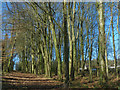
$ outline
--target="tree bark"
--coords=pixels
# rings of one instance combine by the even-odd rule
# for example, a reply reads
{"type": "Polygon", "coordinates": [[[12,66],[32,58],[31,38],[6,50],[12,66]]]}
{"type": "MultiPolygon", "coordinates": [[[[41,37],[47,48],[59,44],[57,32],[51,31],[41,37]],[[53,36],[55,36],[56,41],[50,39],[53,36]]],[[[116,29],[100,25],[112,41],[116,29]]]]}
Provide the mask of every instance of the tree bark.
{"type": "Polygon", "coordinates": [[[112,4],[111,11],[111,15],[112,19],[111,22],[112,28],[112,32],[113,44],[114,57],[114,61],[115,71],[115,75],[118,77],[117,64],[116,56],[115,47],[115,43],[114,36],[114,32],[113,19],[113,14],[112,16],[113,8],[113,2],[112,4]]]}
{"type": "Polygon", "coordinates": [[[69,40],[68,37],[67,24],[67,8],[66,7],[67,3],[65,2],[63,2],[63,11],[64,25],[64,55],[65,69],[65,87],[68,87],[69,85],[69,54],[68,51],[69,53],[68,40],[69,40]]]}
{"type": "Polygon", "coordinates": [[[99,17],[100,31],[100,47],[99,45],[100,51],[100,55],[101,69],[101,78],[103,82],[106,81],[107,81],[106,69],[105,58],[105,31],[104,24],[105,26],[104,19],[103,8],[103,4],[102,0],[101,0],[99,4],[99,9],[98,14],[99,12],[99,17]]]}

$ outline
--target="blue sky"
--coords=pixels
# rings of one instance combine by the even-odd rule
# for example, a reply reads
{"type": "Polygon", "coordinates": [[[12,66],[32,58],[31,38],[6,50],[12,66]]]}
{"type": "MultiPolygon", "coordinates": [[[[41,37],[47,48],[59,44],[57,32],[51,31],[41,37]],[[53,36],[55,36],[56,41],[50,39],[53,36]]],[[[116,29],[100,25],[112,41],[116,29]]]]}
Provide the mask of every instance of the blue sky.
{"type": "Polygon", "coordinates": [[[2,2],[0,0],[0,41],[2,38],[2,25],[1,27],[2,23],[2,2]]]}

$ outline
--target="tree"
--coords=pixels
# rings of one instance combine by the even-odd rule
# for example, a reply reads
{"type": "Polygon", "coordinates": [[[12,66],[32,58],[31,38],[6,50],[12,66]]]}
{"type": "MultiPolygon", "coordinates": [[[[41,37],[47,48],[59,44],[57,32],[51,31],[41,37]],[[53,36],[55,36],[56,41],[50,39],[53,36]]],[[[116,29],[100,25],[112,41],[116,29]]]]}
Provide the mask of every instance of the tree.
{"type": "Polygon", "coordinates": [[[83,8],[84,10],[84,3],[82,6],[82,14],[80,26],[81,26],[80,34],[81,36],[80,35],[81,47],[80,45],[81,49],[81,59],[82,57],[81,65],[82,71],[82,75],[84,75],[84,64],[85,66],[84,57],[84,43],[83,30],[83,22],[84,18],[83,17],[84,13],[83,8]]]}
{"type": "Polygon", "coordinates": [[[113,20],[113,14],[112,16],[113,8],[113,4],[112,2],[111,11],[111,16],[112,14],[111,18],[112,18],[111,22],[112,28],[112,32],[113,44],[114,57],[114,61],[115,71],[115,76],[116,74],[118,78],[118,74],[117,63],[116,57],[115,46],[114,33],[113,20]]]}
{"type": "Polygon", "coordinates": [[[68,51],[69,53],[68,42],[68,37],[67,24],[67,10],[66,6],[67,4],[64,0],[63,6],[63,10],[64,24],[64,56],[65,68],[65,72],[66,70],[65,75],[65,86],[67,87],[69,84],[69,55],[68,51]]]}
{"type": "Polygon", "coordinates": [[[100,37],[99,35],[100,43],[99,41],[100,45],[99,47],[100,51],[100,58],[101,72],[101,79],[103,79],[103,81],[107,81],[106,68],[105,64],[106,66],[105,61],[105,31],[104,24],[105,26],[104,22],[104,18],[103,9],[103,4],[102,0],[101,0],[99,4],[99,9],[98,14],[99,12],[99,17],[100,31],[100,37]]]}

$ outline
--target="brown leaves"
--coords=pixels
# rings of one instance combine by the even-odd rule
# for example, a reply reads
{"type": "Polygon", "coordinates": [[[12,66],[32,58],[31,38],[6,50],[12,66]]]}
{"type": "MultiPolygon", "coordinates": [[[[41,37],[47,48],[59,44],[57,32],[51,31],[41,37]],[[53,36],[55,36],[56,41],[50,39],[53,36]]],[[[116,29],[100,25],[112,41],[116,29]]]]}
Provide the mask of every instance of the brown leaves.
{"type": "Polygon", "coordinates": [[[13,87],[13,85],[17,87],[25,86],[28,87],[32,87],[30,88],[34,87],[41,88],[47,88],[45,87],[50,88],[52,88],[62,85],[63,83],[59,81],[56,81],[51,78],[44,78],[43,76],[33,75],[35,74],[24,73],[15,72],[7,74],[2,77],[3,78],[2,82],[3,80],[3,87],[6,87],[4,85],[8,84],[6,85],[12,85],[13,87]]]}

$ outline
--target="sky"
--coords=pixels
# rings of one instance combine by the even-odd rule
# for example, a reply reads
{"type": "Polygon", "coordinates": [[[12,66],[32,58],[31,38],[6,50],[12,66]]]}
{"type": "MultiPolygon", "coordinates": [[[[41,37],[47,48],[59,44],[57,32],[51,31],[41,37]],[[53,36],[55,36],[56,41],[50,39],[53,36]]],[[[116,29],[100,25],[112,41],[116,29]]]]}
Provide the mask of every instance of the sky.
{"type": "Polygon", "coordinates": [[[0,41],[2,38],[2,2],[0,2],[0,41]]]}

